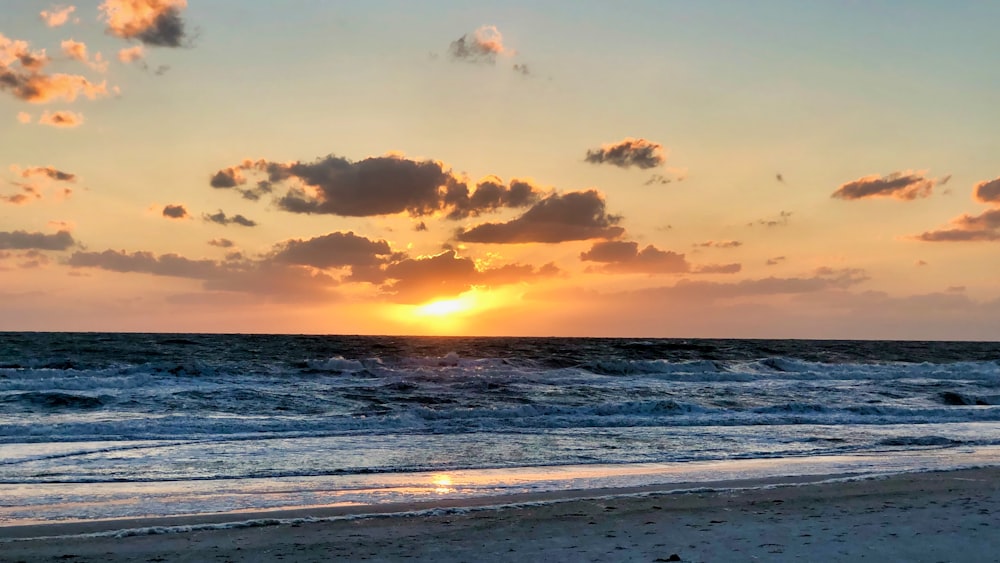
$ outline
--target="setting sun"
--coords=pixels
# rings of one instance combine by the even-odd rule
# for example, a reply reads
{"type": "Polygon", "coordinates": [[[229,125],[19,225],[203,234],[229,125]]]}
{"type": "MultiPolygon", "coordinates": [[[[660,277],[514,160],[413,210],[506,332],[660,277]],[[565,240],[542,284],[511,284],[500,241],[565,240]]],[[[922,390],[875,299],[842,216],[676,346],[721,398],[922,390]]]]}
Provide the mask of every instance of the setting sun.
{"type": "Polygon", "coordinates": [[[418,307],[415,311],[417,315],[438,317],[452,315],[470,309],[472,302],[471,298],[460,297],[455,299],[437,300],[418,307]]]}

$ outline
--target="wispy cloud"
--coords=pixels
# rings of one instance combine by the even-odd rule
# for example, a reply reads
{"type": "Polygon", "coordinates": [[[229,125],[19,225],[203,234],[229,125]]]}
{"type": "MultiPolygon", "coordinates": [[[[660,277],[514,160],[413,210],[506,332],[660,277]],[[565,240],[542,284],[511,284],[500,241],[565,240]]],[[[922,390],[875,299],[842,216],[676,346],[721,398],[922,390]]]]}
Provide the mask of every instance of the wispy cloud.
{"type": "Polygon", "coordinates": [[[256,222],[240,214],[237,214],[230,217],[224,212],[220,210],[213,214],[203,214],[203,219],[206,221],[226,226],[234,224],[246,227],[253,227],[258,226],[256,222]]]}
{"type": "Polygon", "coordinates": [[[874,175],[866,176],[842,185],[830,196],[838,199],[853,200],[882,197],[907,201],[930,196],[934,186],[944,182],[941,180],[927,177],[925,172],[904,171],[892,173],[884,176],[874,175]]]}
{"type": "Polygon", "coordinates": [[[17,166],[11,166],[12,171],[23,178],[29,178],[39,176],[43,176],[56,181],[67,182],[75,182],[77,178],[75,174],[59,170],[51,166],[36,166],[23,169],[17,166]]]}
{"type": "Polygon", "coordinates": [[[39,16],[45,23],[48,27],[59,27],[66,24],[69,20],[72,13],[76,10],[75,6],[70,5],[66,6],[60,6],[56,5],[48,10],[44,10],[40,12],[39,16]]]}
{"type": "Polygon", "coordinates": [[[38,123],[40,124],[63,128],[74,128],[84,124],[84,116],[80,113],[69,111],[59,111],[51,112],[45,111],[39,118],[38,123]]]}

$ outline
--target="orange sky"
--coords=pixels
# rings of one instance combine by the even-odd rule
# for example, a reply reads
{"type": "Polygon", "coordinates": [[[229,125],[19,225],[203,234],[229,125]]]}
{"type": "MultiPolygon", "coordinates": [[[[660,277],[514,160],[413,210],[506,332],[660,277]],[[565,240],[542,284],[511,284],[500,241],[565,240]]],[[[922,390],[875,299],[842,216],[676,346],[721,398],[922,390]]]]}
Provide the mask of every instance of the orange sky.
{"type": "Polygon", "coordinates": [[[982,54],[1000,51],[988,22],[1000,17],[1000,7],[978,3],[905,2],[846,7],[838,2],[682,3],[639,1],[589,7],[570,2],[504,4],[432,2],[418,9],[402,2],[253,4],[175,0],[109,0],[52,5],[12,0],[0,22],[0,330],[38,330],[720,337],[960,339],[1000,339],[1000,141],[995,101],[1000,93],[1000,70],[982,54]]]}

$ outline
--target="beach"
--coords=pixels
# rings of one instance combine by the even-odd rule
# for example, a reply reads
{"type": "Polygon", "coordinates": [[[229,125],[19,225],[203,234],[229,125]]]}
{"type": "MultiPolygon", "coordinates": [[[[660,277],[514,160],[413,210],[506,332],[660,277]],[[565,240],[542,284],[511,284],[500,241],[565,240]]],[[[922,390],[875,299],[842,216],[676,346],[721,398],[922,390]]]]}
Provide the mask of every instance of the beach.
{"type": "Polygon", "coordinates": [[[755,561],[1000,561],[1000,467],[873,477],[815,476],[771,484],[759,481],[715,483],[681,492],[682,487],[576,491],[426,504],[339,507],[291,511],[146,520],[124,520],[0,528],[3,561],[272,561],[299,562],[340,560],[363,561],[755,561]]]}

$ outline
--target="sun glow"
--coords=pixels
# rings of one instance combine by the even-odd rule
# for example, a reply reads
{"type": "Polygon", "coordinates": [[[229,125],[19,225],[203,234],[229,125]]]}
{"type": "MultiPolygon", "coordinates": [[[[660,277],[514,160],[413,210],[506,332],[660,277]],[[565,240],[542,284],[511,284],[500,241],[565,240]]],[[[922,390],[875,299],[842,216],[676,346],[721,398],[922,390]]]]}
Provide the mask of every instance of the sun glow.
{"type": "Polygon", "coordinates": [[[407,327],[405,330],[413,334],[431,334],[438,335],[467,333],[475,318],[484,312],[508,305],[520,297],[510,291],[478,288],[474,288],[455,297],[435,299],[420,305],[396,305],[387,311],[389,318],[407,327]]]}
{"type": "Polygon", "coordinates": [[[451,299],[436,300],[416,308],[415,314],[419,316],[428,316],[439,317],[451,315],[472,309],[475,305],[475,301],[472,295],[467,294],[457,298],[451,299]]]}

